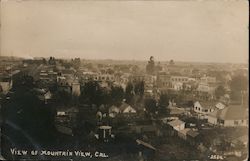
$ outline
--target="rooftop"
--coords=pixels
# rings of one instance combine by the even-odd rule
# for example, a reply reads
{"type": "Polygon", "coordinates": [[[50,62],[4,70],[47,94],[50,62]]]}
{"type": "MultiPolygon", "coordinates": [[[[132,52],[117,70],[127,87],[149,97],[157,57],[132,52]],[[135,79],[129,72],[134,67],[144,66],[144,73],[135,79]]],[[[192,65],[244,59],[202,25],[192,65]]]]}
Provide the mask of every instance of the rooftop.
{"type": "Polygon", "coordinates": [[[189,136],[194,137],[198,136],[199,134],[199,133],[193,130],[189,130],[187,133],[189,136]]]}
{"type": "Polygon", "coordinates": [[[245,108],[240,105],[228,105],[230,106],[223,108],[225,109],[220,110],[216,110],[208,115],[213,116],[220,119],[225,120],[238,120],[247,119],[248,117],[248,115],[247,108],[245,108]]]}
{"type": "Polygon", "coordinates": [[[178,119],[173,121],[172,121],[168,123],[168,124],[173,127],[186,123],[178,119]]]}

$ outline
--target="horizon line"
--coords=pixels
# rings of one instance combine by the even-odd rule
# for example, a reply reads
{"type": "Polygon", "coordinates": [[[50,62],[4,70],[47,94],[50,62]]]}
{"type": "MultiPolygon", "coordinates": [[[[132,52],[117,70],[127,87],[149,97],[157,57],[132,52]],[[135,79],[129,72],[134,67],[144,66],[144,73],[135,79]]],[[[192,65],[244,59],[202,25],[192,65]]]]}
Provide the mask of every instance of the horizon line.
{"type": "MultiPolygon", "coordinates": [[[[104,61],[108,61],[106,60],[113,61],[137,61],[142,62],[147,61],[150,59],[129,59],[105,58],[85,58],[77,56],[73,57],[61,57],[50,55],[52,56],[33,56],[27,57],[23,56],[9,55],[0,55],[0,57],[13,57],[21,59],[26,59],[26,60],[30,59],[30,60],[38,58],[45,58],[49,59],[50,57],[54,57],[58,59],[66,59],[64,60],[71,59],[80,58],[81,60],[104,61]]],[[[231,62],[213,61],[215,62],[207,61],[196,61],[182,60],[174,59],[170,59],[168,60],[163,60],[159,61],[157,60],[154,62],[169,62],[171,60],[175,61],[173,62],[194,63],[199,63],[216,64],[243,64],[245,65],[249,64],[249,58],[247,62],[231,62]]]]}

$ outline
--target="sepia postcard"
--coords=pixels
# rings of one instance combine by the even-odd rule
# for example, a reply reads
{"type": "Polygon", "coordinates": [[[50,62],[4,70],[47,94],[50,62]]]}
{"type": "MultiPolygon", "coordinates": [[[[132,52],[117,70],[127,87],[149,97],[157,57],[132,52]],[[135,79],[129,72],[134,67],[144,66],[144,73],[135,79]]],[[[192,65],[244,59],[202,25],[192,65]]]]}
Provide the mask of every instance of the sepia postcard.
{"type": "Polygon", "coordinates": [[[248,130],[249,126],[249,55],[249,2],[245,0],[0,0],[0,160],[10,160],[25,161],[32,160],[41,161],[45,160],[56,161],[215,161],[241,161],[248,160],[249,136],[248,130]]]}

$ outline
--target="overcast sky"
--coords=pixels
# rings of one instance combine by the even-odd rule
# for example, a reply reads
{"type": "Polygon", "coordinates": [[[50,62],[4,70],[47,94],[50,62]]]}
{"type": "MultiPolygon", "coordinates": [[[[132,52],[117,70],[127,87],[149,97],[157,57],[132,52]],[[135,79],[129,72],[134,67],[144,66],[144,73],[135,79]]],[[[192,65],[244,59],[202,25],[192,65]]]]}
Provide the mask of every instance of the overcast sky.
{"type": "Polygon", "coordinates": [[[9,1],[3,0],[1,6],[1,55],[32,57],[42,56],[46,57],[53,55],[56,57],[79,57],[89,59],[125,59],[146,60],[152,55],[159,61],[169,60],[215,62],[248,62],[248,15],[249,9],[247,0],[229,1],[218,0],[204,1],[192,1],[188,0],[176,1],[97,1],[64,1],[54,0],[40,1],[36,0],[24,1],[9,1]]]}

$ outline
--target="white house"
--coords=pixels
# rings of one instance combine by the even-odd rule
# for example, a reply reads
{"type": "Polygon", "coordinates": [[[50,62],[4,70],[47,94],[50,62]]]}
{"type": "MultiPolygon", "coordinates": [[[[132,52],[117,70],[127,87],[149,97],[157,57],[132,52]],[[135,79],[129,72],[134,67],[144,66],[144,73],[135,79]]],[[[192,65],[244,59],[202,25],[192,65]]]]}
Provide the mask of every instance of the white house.
{"type": "Polygon", "coordinates": [[[0,86],[4,94],[8,93],[8,92],[12,87],[12,81],[0,81],[0,86]]]}
{"type": "Polygon", "coordinates": [[[177,131],[184,130],[185,126],[185,122],[182,121],[178,119],[177,120],[173,120],[173,121],[167,123],[172,127],[174,128],[172,129],[175,129],[177,131]]]}
{"type": "Polygon", "coordinates": [[[200,92],[207,93],[211,95],[214,95],[215,90],[217,86],[217,84],[215,83],[205,83],[201,82],[201,84],[200,82],[197,88],[197,91],[200,92]]]}
{"type": "Polygon", "coordinates": [[[197,113],[199,118],[204,119],[208,118],[207,117],[207,113],[208,114],[214,111],[215,110],[215,106],[214,103],[210,102],[202,102],[196,101],[194,104],[194,105],[193,109],[195,113],[197,113]]]}
{"type": "Polygon", "coordinates": [[[223,109],[219,110],[219,109],[209,114],[208,115],[208,122],[211,124],[218,125],[226,127],[246,126],[248,126],[248,115],[247,108],[245,108],[239,105],[231,105],[227,107],[226,107],[223,109]]]}
{"type": "Polygon", "coordinates": [[[48,103],[48,99],[49,101],[52,97],[52,93],[49,91],[47,91],[44,95],[44,100],[46,105],[48,103]]]}

